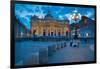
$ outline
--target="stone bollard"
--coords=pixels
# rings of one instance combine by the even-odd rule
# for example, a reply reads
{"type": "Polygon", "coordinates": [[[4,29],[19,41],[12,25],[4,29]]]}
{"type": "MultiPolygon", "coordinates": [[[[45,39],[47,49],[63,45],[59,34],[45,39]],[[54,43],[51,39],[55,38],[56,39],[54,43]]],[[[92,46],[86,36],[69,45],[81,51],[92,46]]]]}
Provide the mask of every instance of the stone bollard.
{"type": "Polygon", "coordinates": [[[58,49],[57,48],[57,44],[55,44],[54,47],[54,51],[55,53],[58,49]]]}
{"type": "Polygon", "coordinates": [[[64,47],[68,46],[67,45],[65,41],[64,43],[64,47]]]}
{"type": "Polygon", "coordinates": [[[59,49],[61,49],[63,45],[61,42],[59,45],[59,49]]]}
{"type": "Polygon", "coordinates": [[[61,48],[65,47],[64,46],[63,42],[62,44],[61,42],[61,48]]]}
{"type": "Polygon", "coordinates": [[[60,44],[57,44],[57,50],[61,49],[60,48],[60,44]]]}
{"type": "Polygon", "coordinates": [[[52,56],[53,54],[53,46],[48,46],[48,56],[52,56]]]}
{"type": "Polygon", "coordinates": [[[55,44],[53,46],[53,52],[56,52],[57,49],[55,48],[57,48],[55,44]]]}
{"type": "Polygon", "coordinates": [[[33,53],[23,60],[23,65],[38,65],[39,63],[39,52],[35,52],[33,53]]]}
{"type": "Polygon", "coordinates": [[[48,62],[48,48],[41,48],[39,51],[39,64],[47,64],[48,62]]]}
{"type": "Polygon", "coordinates": [[[51,45],[53,46],[48,46],[48,56],[52,56],[54,53],[55,51],[56,53],[57,48],[56,50],[56,45],[51,45]]]}

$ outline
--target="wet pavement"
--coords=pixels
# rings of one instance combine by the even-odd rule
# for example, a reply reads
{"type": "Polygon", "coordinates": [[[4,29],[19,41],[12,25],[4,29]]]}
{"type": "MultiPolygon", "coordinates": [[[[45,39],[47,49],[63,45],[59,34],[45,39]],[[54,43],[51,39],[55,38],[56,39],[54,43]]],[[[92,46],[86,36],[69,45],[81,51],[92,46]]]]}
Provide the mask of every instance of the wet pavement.
{"type": "Polygon", "coordinates": [[[49,57],[49,63],[62,63],[71,62],[75,62],[88,61],[94,61],[94,52],[88,47],[77,47],[79,48],[75,47],[67,47],[65,48],[64,48],[58,51],[59,52],[55,52],[55,54],[51,57],[49,57]]]}
{"type": "MultiPolygon", "coordinates": [[[[58,63],[64,63],[75,62],[90,61],[94,61],[94,42],[92,42],[88,44],[84,43],[85,42],[81,40],[80,45],[77,47],[73,47],[73,46],[71,47],[70,45],[70,41],[66,41],[67,45],[68,46],[66,46],[62,48],[61,48],[55,52],[54,52],[52,56],[48,56],[48,60],[47,64],[58,63]],[[90,46],[87,46],[88,45],[90,46]]],[[[15,48],[16,50],[15,51],[16,55],[15,60],[16,58],[16,63],[19,65],[23,65],[24,59],[26,62],[25,58],[27,57],[27,61],[31,60],[30,59],[30,55],[34,53],[35,53],[37,54],[36,57],[34,57],[35,58],[38,60],[38,61],[33,61],[33,62],[37,63],[35,62],[39,63],[37,62],[40,61],[36,58],[37,57],[38,57],[38,50],[40,48],[44,48],[42,47],[47,48],[49,48],[47,47],[51,45],[52,46],[54,44],[58,44],[63,42],[65,41],[57,42],[39,42],[27,41],[23,41],[25,42],[20,42],[16,43],[16,48],[15,48]]],[[[33,60],[33,58],[32,56],[32,60],[33,60]]],[[[28,65],[30,63],[29,61],[28,65]]],[[[44,58],[43,59],[44,61],[44,58]]]]}

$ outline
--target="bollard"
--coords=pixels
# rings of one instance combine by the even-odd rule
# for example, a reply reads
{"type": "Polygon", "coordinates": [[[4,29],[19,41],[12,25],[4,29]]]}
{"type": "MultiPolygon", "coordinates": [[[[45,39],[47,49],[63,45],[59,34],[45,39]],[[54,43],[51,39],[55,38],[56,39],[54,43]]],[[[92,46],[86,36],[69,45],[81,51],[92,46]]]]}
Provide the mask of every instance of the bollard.
{"type": "Polygon", "coordinates": [[[48,56],[52,56],[53,54],[53,47],[52,46],[48,46],[48,56]]]}
{"type": "Polygon", "coordinates": [[[67,45],[65,41],[64,43],[64,47],[68,46],[67,45]]]}
{"type": "Polygon", "coordinates": [[[63,47],[63,43],[60,43],[59,48],[61,49],[63,47]]]}
{"type": "Polygon", "coordinates": [[[71,40],[70,45],[71,48],[73,44],[73,43],[71,40]]]}
{"type": "Polygon", "coordinates": [[[62,42],[61,44],[61,48],[65,47],[64,46],[62,42]]]}
{"type": "Polygon", "coordinates": [[[57,45],[55,43],[54,48],[54,52],[58,51],[57,50],[57,45]]]}
{"type": "Polygon", "coordinates": [[[39,63],[39,53],[37,52],[35,52],[33,53],[26,58],[24,59],[23,64],[24,65],[38,65],[39,63]]]}
{"type": "Polygon", "coordinates": [[[57,50],[57,44],[55,44],[55,53],[57,50]]]}
{"type": "Polygon", "coordinates": [[[41,48],[39,51],[39,64],[47,64],[48,62],[48,48],[41,48]]]}
{"type": "Polygon", "coordinates": [[[48,46],[48,56],[52,56],[54,53],[55,51],[56,53],[57,48],[56,50],[56,45],[51,45],[53,46],[48,46]]]}
{"type": "Polygon", "coordinates": [[[57,51],[56,50],[56,45],[52,45],[53,52],[57,51]]]}
{"type": "Polygon", "coordinates": [[[61,49],[59,48],[60,44],[57,44],[57,50],[61,49]]]}

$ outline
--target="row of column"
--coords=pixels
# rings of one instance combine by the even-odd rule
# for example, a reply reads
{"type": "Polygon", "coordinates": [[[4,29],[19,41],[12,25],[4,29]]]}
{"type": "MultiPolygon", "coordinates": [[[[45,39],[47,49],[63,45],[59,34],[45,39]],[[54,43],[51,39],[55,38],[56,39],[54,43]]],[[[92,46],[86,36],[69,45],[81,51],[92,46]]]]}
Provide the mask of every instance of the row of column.
{"type": "Polygon", "coordinates": [[[36,28],[35,28],[31,31],[33,31],[33,35],[34,34],[38,36],[66,36],[67,32],[67,30],[62,27],[63,28],[51,27],[38,27],[36,28]],[[34,31],[35,31],[36,32],[34,32],[34,31]]]}

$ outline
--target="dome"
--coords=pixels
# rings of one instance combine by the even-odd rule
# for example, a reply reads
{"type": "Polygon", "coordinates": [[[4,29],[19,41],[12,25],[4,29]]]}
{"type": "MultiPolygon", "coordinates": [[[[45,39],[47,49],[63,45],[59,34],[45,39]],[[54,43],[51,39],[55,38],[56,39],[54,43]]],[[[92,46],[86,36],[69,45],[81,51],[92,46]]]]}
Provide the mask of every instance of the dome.
{"type": "Polygon", "coordinates": [[[39,18],[35,15],[33,15],[31,19],[32,20],[38,20],[39,18]]]}
{"type": "Polygon", "coordinates": [[[48,12],[46,16],[43,18],[46,20],[52,20],[53,18],[53,17],[48,9],[48,12]]]}

